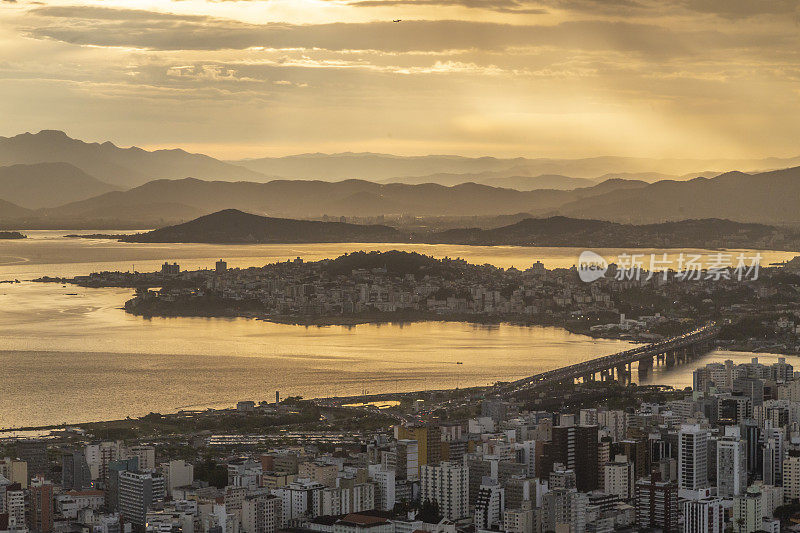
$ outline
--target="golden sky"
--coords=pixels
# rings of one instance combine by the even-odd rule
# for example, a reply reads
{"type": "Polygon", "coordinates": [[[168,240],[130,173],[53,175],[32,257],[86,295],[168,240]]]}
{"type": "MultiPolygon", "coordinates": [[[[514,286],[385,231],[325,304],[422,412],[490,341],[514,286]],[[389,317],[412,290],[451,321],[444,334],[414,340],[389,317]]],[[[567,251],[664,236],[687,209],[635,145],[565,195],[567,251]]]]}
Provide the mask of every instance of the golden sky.
{"type": "Polygon", "coordinates": [[[800,155],[800,0],[92,0],[0,0],[0,136],[42,129],[62,129],[75,138],[154,148],[178,146],[227,159],[307,152],[371,151],[404,154],[450,153],[468,155],[547,157],[622,156],[728,158],[800,155]]]}

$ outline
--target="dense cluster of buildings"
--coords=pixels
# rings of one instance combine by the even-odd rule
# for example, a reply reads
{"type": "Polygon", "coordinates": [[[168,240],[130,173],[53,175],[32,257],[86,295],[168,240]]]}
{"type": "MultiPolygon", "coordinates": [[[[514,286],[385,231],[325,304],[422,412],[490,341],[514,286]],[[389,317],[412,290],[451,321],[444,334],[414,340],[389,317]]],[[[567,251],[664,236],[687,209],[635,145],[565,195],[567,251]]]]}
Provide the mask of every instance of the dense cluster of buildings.
{"type": "MultiPolygon", "coordinates": [[[[577,410],[534,411],[509,398],[489,397],[482,400],[479,413],[467,419],[436,419],[424,410],[405,414],[402,423],[362,439],[358,445],[344,443],[327,446],[306,443],[270,448],[211,446],[206,457],[222,472],[222,482],[210,486],[207,474],[195,478],[196,467],[154,444],[118,441],[84,442],[71,448],[55,447],[46,440],[18,441],[9,457],[0,460],[0,533],[122,533],[129,531],[160,533],[513,533],[651,531],[696,533],[800,531],[800,527],[774,517],[778,508],[800,511],[800,374],[784,359],[767,366],[755,359],[746,364],[712,363],[695,371],[693,390],[665,403],[640,403],[631,409],[581,408],[577,410]]],[[[253,402],[240,402],[240,417],[255,409],[253,402]]]]}
{"type": "Polygon", "coordinates": [[[691,279],[643,271],[633,278],[616,276],[617,265],[610,265],[605,277],[589,283],[581,281],[576,268],[547,269],[540,261],[523,270],[471,264],[459,259],[437,260],[400,252],[383,252],[361,266],[355,260],[348,264],[354,268],[339,269],[342,258],[309,262],[298,259],[245,269],[231,268],[221,259],[213,269],[186,271],[175,263],[165,263],[159,273],[101,272],[68,280],[43,277],[40,281],[71,282],[90,287],[116,286],[138,288],[136,296],[125,305],[130,312],[148,315],[225,315],[252,316],[278,320],[346,322],[351,318],[368,320],[393,314],[408,319],[442,316],[457,320],[490,321],[506,320],[526,323],[557,324],[607,337],[656,338],[681,328],[714,319],[723,324],[749,323],[736,334],[727,331],[721,340],[735,349],[800,354],[800,297],[794,264],[760,269],[757,278],[737,279],[730,274],[720,276],[703,271],[691,279]],[[409,257],[424,258],[415,268],[406,268],[409,257]],[[385,266],[376,266],[385,257],[385,266]]]}
{"type": "MultiPolygon", "coordinates": [[[[374,313],[420,312],[447,315],[477,315],[481,316],[530,315],[558,312],[568,308],[572,312],[589,312],[613,310],[610,294],[598,285],[576,285],[574,271],[567,269],[548,270],[538,261],[525,271],[473,265],[461,260],[442,259],[441,268],[431,268],[429,272],[398,273],[384,267],[372,268],[356,268],[345,274],[333,274],[329,268],[331,261],[305,262],[298,258],[293,261],[268,265],[260,268],[229,269],[223,261],[218,262],[214,270],[180,271],[178,265],[166,263],[151,284],[160,286],[158,291],[140,292],[130,306],[154,300],[167,306],[177,301],[198,300],[207,297],[231,305],[254,304],[266,314],[285,316],[330,316],[374,313]]],[[[121,273],[98,273],[93,281],[106,278],[108,282],[119,282],[121,273]]]]}

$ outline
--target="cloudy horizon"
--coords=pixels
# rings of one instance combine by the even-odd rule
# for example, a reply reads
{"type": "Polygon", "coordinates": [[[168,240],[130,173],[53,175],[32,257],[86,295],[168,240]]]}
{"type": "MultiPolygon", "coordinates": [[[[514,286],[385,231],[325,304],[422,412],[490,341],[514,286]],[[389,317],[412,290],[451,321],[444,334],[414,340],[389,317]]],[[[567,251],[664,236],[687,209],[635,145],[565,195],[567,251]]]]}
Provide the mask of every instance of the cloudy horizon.
{"type": "Polygon", "coordinates": [[[800,30],[797,0],[164,0],[0,1],[0,105],[3,137],[43,129],[63,129],[73,137],[151,149],[179,147],[227,159],[314,152],[378,152],[411,155],[442,153],[472,156],[585,157],[605,155],[726,159],[799,156],[800,120],[800,30]]]}

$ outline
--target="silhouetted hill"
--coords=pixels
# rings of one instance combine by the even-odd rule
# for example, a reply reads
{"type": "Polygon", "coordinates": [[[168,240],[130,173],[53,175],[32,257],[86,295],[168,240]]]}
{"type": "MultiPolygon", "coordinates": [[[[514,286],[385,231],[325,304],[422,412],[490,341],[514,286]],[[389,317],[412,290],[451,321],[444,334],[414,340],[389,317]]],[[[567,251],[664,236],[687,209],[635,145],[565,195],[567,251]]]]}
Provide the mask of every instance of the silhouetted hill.
{"type": "Polygon", "coordinates": [[[800,195],[800,167],[755,174],[739,172],[729,172],[710,179],[698,178],[688,181],[660,181],[641,188],[630,190],[617,190],[591,197],[585,197],[563,205],[553,212],[566,216],[593,218],[635,223],[644,223],[701,218],[719,218],[747,222],[800,226],[800,211],[797,206],[800,195]]]}
{"type": "Polygon", "coordinates": [[[382,269],[391,274],[402,275],[423,275],[427,274],[443,276],[464,274],[451,260],[439,259],[418,253],[394,250],[384,251],[358,251],[342,255],[328,262],[324,267],[326,271],[334,275],[350,275],[353,270],[365,270],[382,269]]]}
{"type": "Polygon", "coordinates": [[[260,173],[217,160],[206,155],[189,153],[179,149],[148,151],[137,147],[119,148],[110,142],[98,143],[88,143],[71,138],[61,131],[43,130],[36,134],[26,133],[11,137],[0,137],[0,165],[33,164],[47,162],[65,162],[73,165],[101,181],[124,188],[139,185],[153,179],[193,177],[224,180],[257,179],[264,178],[260,173]]]}
{"type": "Polygon", "coordinates": [[[66,203],[88,198],[117,189],[115,187],[100,181],[84,172],[71,164],[59,162],[55,163],[19,164],[0,168],[0,190],[5,199],[21,206],[31,209],[36,209],[44,207],[54,207],[66,203]]]}
{"type": "MultiPolygon", "coordinates": [[[[528,218],[513,224],[488,230],[469,228],[411,235],[385,225],[361,225],[338,222],[323,222],[264,217],[232,209],[227,209],[188,222],[122,238],[125,242],[158,243],[290,243],[313,242],[414,242],[471,245],[565,246],[592,248],[754,248],[795,249],[800,245],[800,234],[771,226],[758,224],[747,224],[717,219],[690,220],[646,225],[623,224],[599,220],[590,220],[562,217],[528,218]]],[[[342,259],[341,268],[380,268],[381,264],[368,262],[378,256],[351,255],[350,262],[342,259]],[[357,261],[362,266],[353,266],[357,261]]]]}
{"type": "Polygon", "coordinates": [[[404,237],[394,228],[378,225],[360,225],[337,222],[324,222],[296,220],[258,216],[233,209],[226,209],[189,222],[123,238],[126,242],[150,242],[225,243],[292,243],[315,242],[400,242],[404,237]]]}
{"type": "Polygon", "coordinates": [[[579,219],[557,216],[546,218],[529,218],[514,224],[487,230],[473,229],[455,229],[429,235],[426,240],[433,243],[486,245],[563,246],[594,248],[656,247],[663,248],[675,247],[690,248],[761,248],[792,249],[800,244],[800,234],[794,233],[768,225],[740,223],[728,220],[712,219],[691,220],[645,225],[623,224],[601,220],[579,219]]]}

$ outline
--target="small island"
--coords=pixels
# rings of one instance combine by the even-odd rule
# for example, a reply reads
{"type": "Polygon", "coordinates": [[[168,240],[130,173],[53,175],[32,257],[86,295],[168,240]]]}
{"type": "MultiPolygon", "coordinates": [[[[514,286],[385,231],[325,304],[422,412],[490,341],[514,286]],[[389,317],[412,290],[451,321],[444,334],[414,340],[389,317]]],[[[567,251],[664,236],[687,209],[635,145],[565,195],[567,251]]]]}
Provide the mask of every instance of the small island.
{"type": "Polygon", "coordinates": [[[617,223],[605,220],[578,219],[560,216],[541,218],[527,217],[512,224],[487,229],[464,227],[437,231],[425,225],[413,228],[374,224],[366,225],[338,222],[276,218],[246,213],[236,209],[226,209],[185,223],[130,235],[71,235],[67,237],[118,239],[123,242],[138,243],[282,244],[295,243],[408,243],[495,246],[543,246],[552,247],[613,248],[712,249],[760,249],[796,251],[800,249],[800,232],[772,226],[717,219],[688,220],[641,225],[617,223]]]}
{"type": "Polygon", "coordinates": [[[121,240],[127,235],[121,234],[110,234],[96,233],[94,234],[68,234],[64,236],[64,238],[77,239],[102,239],[117,240],[121,240]]]}
{"type": "Polygon", "coordinates": [[[0,231],[0,240],[5,240],[24,239],[28,237],[20,232],[12,231],[0,231]]]}

